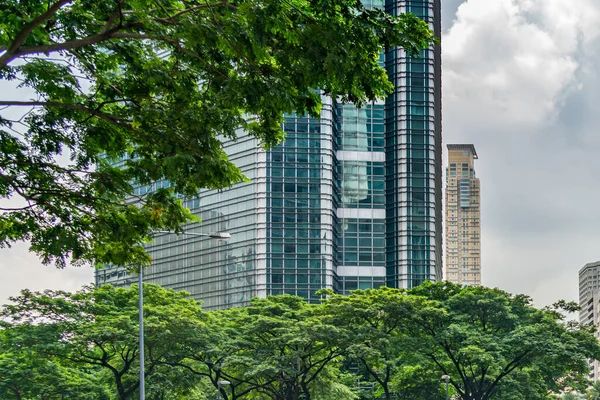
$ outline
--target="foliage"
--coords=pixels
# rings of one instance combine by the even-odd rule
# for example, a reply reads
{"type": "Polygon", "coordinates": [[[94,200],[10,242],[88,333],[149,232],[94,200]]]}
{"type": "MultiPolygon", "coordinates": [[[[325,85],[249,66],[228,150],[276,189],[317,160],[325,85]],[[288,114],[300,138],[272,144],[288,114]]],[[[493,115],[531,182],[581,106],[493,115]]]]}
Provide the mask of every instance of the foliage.
{"type": "Polygon", "coordinates": [[[79,368],[59,358],[37,352],[31,344],[39,341],[56,340],[52,331],[43,326],[28,326],[21,329],[0,330],[0,398],[7,400],[29,399],[36,398],[44,399],[57,398],[67,395],[69,399],[104,400],[109,400],[108,391],[104,389],[100,381],[97,368],[79,368]]]}
{"type": "Polygon", "coordinates": [[[481,287],[462,287],[446,282],[432,283],[428,282],[408,292],[412,295],[422,296],[437,303],[434,308],[426,307],[420,310],[416,317],[417,325],[429,339],[423,342],[422,352],[434,362],[442,373],[451,376],[451,383],[462,399],[484,400],[497,397],[539,399],[547,398],[549,392],[557,393],[566,388],[585,388],[589,382],[585,376],[588,370],[587,360],[600,358],[600,345],[587,328],[581,328],[563,323],[563,314],[551,311],[537,309],[531,306],[531,299],[523,295],[512,295],[500,290],[481,287]]]}
{"type": "MultiPolygon", "coordinates": [[[[587,359],[600,357],[600,346],[588,328],[566,323],[562,314],[551,309],[535,309],[526,296],[509,294],[500,290],[478,287],[462,287],[448,283],[426,283],[418,288],[403,290],[385,288],[352,292],[348,297],[329,293],[323,304],[308,304],[302,298],[286,295],[252,299],[250,306],[204,313],[183,291],[178,293],[152,285],[145,285],[145,318],[146,386],[148,399],[215,399],[219,381],[227,380],[230,384],[221,386],[221,398],[228,400],[317,400],[432,399],[445,397],[445,385],[439,380],[442,375],[450,375],[450,392],[463,399],[484,400],[554,399],[567,388],[573,392],[561,396],[568,398],[578,392],[585,398],[597,399],[598,385],[589,388],[587,359]]],[[[139,365],[138,361],[137,288],[119,289],[107,286],[100,288],[85,288],[78,293],[25,291],[0,313],[4,320],[0,334],[0,397],[10,399],[58,398],[67,392],[72,399],[133,399],[137,397],[139,365]]]]}
{"type": "Polygon", "coordinates": [[[181,231],[185,223],[195,219],[177,196],[196,197],[202,188],[224,188],[245,179],[239,169],[228,160],[221,140],[235,139],[240,131],[256,137],[265,148],[281,141],[283,114],[294,111],[319,116],[322,94],[358,104],[384,96],[393,88],[378,60],[383,49],[398,45],[413,54],[435,42],[428,24],[407,13],[394,18],[381,10],[368,10],[357,0],[235,0],[216,1],[178,0],[5,0],[0,6],[0,81],[15,81],[21,90],[15,98],[2,99],[0,122],[0,199],[18,198],[24,201],[17,207],[4,206],[0,219],[0,246],[6,246],[15,241],[31,240],[31,249],[41,255],[43,261],[64,267],[68,261],[143,266],[150,261],[142,245],[155,230],[181,231]],[[167,181],[171,187],[147,192],[147,186],[159,181],[167,181]],[[33,92],[31,100],[21,98],[25,90],[33,92]]]}
{"type": "Polygon", "coordinates": [[[355,291],[348,296],[340,295],[330,296],[325,305],[328,314],[332,315],[336,325],[341,326],[353,334],[348,337],[347,365],[355,364],[358,368],[359,376],[365,383],[372,382],[380,389],[375,392],[381,392],[384,399],[388,400],[395,396],[394,392],[410,393],[409,398],[428,398],[439,394],[439,377],[427,373],[433,369],[423,368],[429,360],[424,360],[420,353],[412,351],[420,340],[419,334],[415,335],[411,323],[416,310],[423,306],[423,299],[415,296],[409,297],[405,292],[394,289],[382,288],[377,290],[355,291]]]}
{"type": "MultiPolygon", "coordinates": [[[[25,348],[45,359],[59,359],[85,372],[89,369],[100,370],[105,383],[119,400],[127,399],[136,393],[139,385],[139,365],[137,287],[129,289],[116,289],[109,285],[98,288],[86,288],[74,294],[60,291],[47,291],[43,293],[36,293],[25,290],[20,296],[10,299],[15,303],[5,307],[1,315],[8,320],[7,331],[13,334],[13,347],[25,348]]],[[[163,392],[168,388],[166,384],[177,378],[177,370],[163,365],[168,354],[170,360],[177,356],[179,346],[185,342],[190,331],[203,328],[201,310],[195,301],[187,298],[185,292],[175,292],[156,285],[144,285],[145,347],[145,371],[149,394],[163,392]]],[[[172,391],[184,391],[192,386],[181,379],[176,381],[179,386],[172,391]]]]}
{"type": "Polygon", "coordinates": [[[265,299],[254,298],[248,307],[216,312],[218,322],[214,330],[212,340],[203,340],[209,347],[196,347],[190,356],[192,360],[203,364],[203,368],[197,369],[196,373],[209,377],[215,383],[223,379],[232,383],[223,389],[223,398],[235,399],[250,395],[277,400],[311,399],[328,392],[344,392],[345,387],[332,387],[332,381],[323,380],[325,375],[334,376],[333,363],[343,355],[342,340],[344,332],[334,325],[328,323],[318,312],[319,306],[309,304],[299,297],[286,295],[270,297],[265,299]]]}
{"type": "Polygon", "coordinates": [[[586,394],[586,398],[590,400],[600,400],[600,381],[598,381],[593,384],[593,386],[588,389],[586,394]]]}

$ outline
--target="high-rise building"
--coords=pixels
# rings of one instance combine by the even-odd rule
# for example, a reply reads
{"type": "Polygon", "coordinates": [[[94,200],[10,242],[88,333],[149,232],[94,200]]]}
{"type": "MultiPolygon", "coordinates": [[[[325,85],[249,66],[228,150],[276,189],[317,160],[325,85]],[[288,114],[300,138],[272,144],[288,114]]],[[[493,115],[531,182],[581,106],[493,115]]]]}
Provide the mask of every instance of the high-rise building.
{"type": "MultiPolygon", "coordinates": [[[[387,99],[358,109],[352,105],[344,105],[331,98],[324,98],[324,105],[319,120],[299,115],[287,115],[283,127],[287,135],[285,142],[270,151],[262,152],[254,139],[246,138],[227,145],[227,153],[252,181],[221,191],[207,191],[186,204],[203,219],[201,224],[188,227],[189,232],[229,232],[232,239],[225,243],[190,235],[159,234],[148,248],[154,261],[145,273],[145,280],[169,287],[188,291],[208,309],[246,304],[251,297],[287,293],[318,301],[318,290],[325,287],[341,292],[383,286],[406,288],[415,286],[426,280],[439,280],[442,276],[442,211],[441,54],[439,46],[422,51],[419,58],[411,58],[401,49],[391,49],[380,57],[396,90],[387,99]]],[[[371,0],[364,3],[372,7],[383,7],[392,14],[410,12],[430,22],[440,37],[440,0],[398,1],[371,0]]],[[[135,278],[119,268],[109,268],[97,272],[96,283],[126,284],[135,278]]],[[[154,188],[144,186],[140,191],[145,192],[154,188]]]]}
{"type": "Polygon", "coordinates": [[[600,289],[600,261],[588,263],[581,268],[579,272],[579,304],[581,308],[579,319],[581,324],[589,324],[594,322],[594,310],[592,306],[594,296],[597,296],[600,289]]]}
{"type": "MultiPolygon", "coordinates": [[[[579,315],[579,322],[583,325],[594,325],[600,329],[600,261],[585,264],[585,266],[579,270],[579,304],[580,308],[579,315]]],[[[596,360],[589,360],[590,368],[590,379],[595,382],[600,380],[600,362],[596,360]]],[[[600,333],[596,329],[595,335],[600,341],[600,333]]]]}
{"type": "Polygon", "coordinates": [[[454,283],[477,286],[481,285],[480,206],[480,182],[476,176],[474,163],[478,157],[474,145],[470,144],[448,144],[448,162],[446,173],[445,219],[446,223],[445,279],[454,283]]]}

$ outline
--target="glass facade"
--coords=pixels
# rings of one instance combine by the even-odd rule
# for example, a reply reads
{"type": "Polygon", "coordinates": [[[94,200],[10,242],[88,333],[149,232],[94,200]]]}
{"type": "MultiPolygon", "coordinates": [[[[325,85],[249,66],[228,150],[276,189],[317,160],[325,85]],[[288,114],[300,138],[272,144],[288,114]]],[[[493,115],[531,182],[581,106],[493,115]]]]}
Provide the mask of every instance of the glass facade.
{"type": "MultiPolygon", "coordinates": [[[[318,301],[317,290],[326,287],[344,293],[357,289],[375,288],[384,285],[392,287],[412,287],[426,280],[442,279],[441,83],[440,47],[422,51],[420,58],[411,58],[400,49],[389,49],[380,59],[396,89],[387,99],[360,108],[326,97],[319,120],[296,114],[286,115],[283,127],[287,135],[283,143],[267,152],[258,150],[256,140],[248,139],[228,145],[228,154],[252,181],[220,192],[208,191],[188,204],[204,221],[197,226],[190,226],[191,232],[230,232],[231,240],[225,244],[201,237],[159,235],[149,249],[154,259],[146,280],[190,292],[209,309],[245,304],[253,296],[288,293],[301,296],[311,301],[318,301]]],[[[440,37],[440,0],[418,1],[364,0],[366,7],[384,8],[391,14],[411,12],[429,22],[440,37]]],[[[108,282],[126,284],[129,278],[117,268],[97,272],[97,284],[108,282]]]]}
{"type": "Polygon", "coordinates": [[[331,279],[332,264],[331,253],[327,246],[327,240],[332,238],[332,218],[323,215],[323,200],[331,196],[331,177],[327,178],[323,170],[323,161],[333,149],[324,143],[331,140],[322,125],[327,124],[326,120],[311,119],[305,116],[288,115],[285,119],[284,128],[286,135],[285,142],[268,152],[267,159],[267,294],[292,294],[313,300],[318,298],[317,291],[326,286],[328,271],[331,279]]]}
{"type": "MultiPolygon", "coordinates": [[[[265,153],[259,149],[256,139],[242,136],[237,142],[227,144],[226,149],[231,158],[244,172],[251,182],[239,184],[225,191],[206,190],[196,199],[187,200],[184,204],[202,219],[201,223],[188,225],[185,230],[191,235],[178,235],[159,232],[147,248],[153,259],[152,264],[144,273],[144,280],[177,290],[189,291],[193,297],[203,302],[203,306],[208,309],[238,306],[248,303],[249,299],[264,292],[265,258],[265,172],[266,168],[265,153]],[[231,240],[221,241],[197,235],[199,233],[208,234],[217,232],[231,233],[231,240]]],[[[96,272],[96,284],[126,285],[137,282],[137,276],[117,267],[107,267],[96,272]]],[[[155,187],[135,189],[139,190],[151,190],[155,187]]],[[[169,184],[159,182],[155,185],[169,184]]]]}
{"type": "MultiPolygon", "coordinates": [[[[386,54],[386,69],[396,88],[394,94],[388,97],[386,104],[386,280],[387,286],[404,287],[413,287],[427,280],[442,279],[442,241],[441,120],[441,49],[437,46],[423,51],[418,58],[410,57],[402,49],[393,49],[386,54]]],[[[429,22],[439,37],[440,29],[440,1],[386,1],[386,10],[395,15],[404,12],[410,12],[429,22]]]]}

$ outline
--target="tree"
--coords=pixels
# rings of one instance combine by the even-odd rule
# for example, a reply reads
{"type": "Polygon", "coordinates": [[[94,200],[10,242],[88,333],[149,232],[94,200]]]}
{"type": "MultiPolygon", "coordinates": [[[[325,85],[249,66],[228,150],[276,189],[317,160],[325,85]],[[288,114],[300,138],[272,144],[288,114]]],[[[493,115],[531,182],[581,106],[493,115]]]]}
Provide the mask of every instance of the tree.
{"type": "Polygon", "coordinates": [[[330,293],[325,305],[327,314],[332,316],[335,324],[346,330],[348,340],[346,366],[358,366],[359,378],[367,383],[371,382],[381,389],[383,399],[420,398],[432,398],[439,394],[439,376],[432,375],[432,369],[427,367],[428,361],[416,349],[422,339],[418,333],[411,325],[413,316],[426,303],[425,299],[415,296],[407,296],[405,291],[383,287],[376,290],[356,290],[347,295],[335,295],[330,293]]]}
{"type": "MultiPolygon", "coordinates": [[[[215,320],[221,322],[220,327],[210,326],[213,332],[218,332],[211,342],[215,344],[214,348],[195,346],[189,359],[202,364],[203,368],[196,369],[197,373],[209,377],[216,387],[217,380],[227,379],[231,384],[221,390],[225,399],[251,398],[280,400],[319,399],[325,393],[344,393],[344,388],[322,377],[336,375],[335,363],[343,355],[343,332],[323,318],[319,311],[321,306],[307,303],[303,298],[281,294],[264,299],[254,298],[248,307],[219,311],[215,320]]],[[[194,364],[188,364],[192,369],[194,364]]]]}
{"type": "Polygon", "coordinates": [[[595,400],[600,400],[600,381],[596,381],[593,385],[593,386],[588,389],[586,395],[586,399],[595,400]]]}
{"type": "MultiPolygon", "coordinates": [[[[139,366],[137,286],[127,289],[116,289],[107,285],[99,288],[87,288],[75,294],[61,291],[47,291],[43,293],[36,293],[24,290],[20,296],[10,299],[15,303],[4,307],[1,314],[8,321],[7,331],[13,334],[13,345],[29,349],[42,358],[50,358],[83,371],[90,369],[96,370],[95,375],[100,375],[119,400],[129,399],[136,393],[139,385],[139,366]]],[[[172,361],[189,336],[197,329],[202,329],[202,313],[196,301],[187,298],[187,293],[163,289],[157,285],[144,285],[145,351],[146,358],[145,373],[150,398],[163,398],[165,391],[171,390],[177,393],[193,388],[193,379],[184,379],[183,371],[164,365],[167,359],[172,361]],[[164,382],[177,382],[177,387],[170,388],[164,382]]],[[[33,365],[36,374],[43,365],[33,365]]]]}
{"type": "Polygon", "coordinates": [[[99,376],[99,368],[80,368],[57,358],[39,352],[30,345],[24,346],[23,343],[33,343],[50,339],[55,340],[59,339],[45,326],[26,325],[16,329],[3,329],[0,333],[0,398],[7,400],[45,399],[53,399],[65,397],[76,400],[109,400],[108,387],[104,385],[99,376]]]}
{"type": "Polygon", "coordinates": [[[571,323],[564,323],[562,314],[554,310],[533,308],[529,297],[522,295],[512,295],[501,290],[482,287],[462,287],[446,282],[432,283],[428,282],[407,292],[412,296],[422,296],[431,301],[430,306],[421,308],[415,315],[415,323],[428,338],[422,345],[421,350],[438,368],[439,374],[450,375],[452,384],[460,397],[465,400],[508,399],[547,399],[550,392],[559,393],[565,388],[585,389],[587,385],[588,359],[600,358],[600,345],[587,328],[571,323]]]}
{"type": "Polygon", "coordinates": [[[0,7],[0,81],[14,81],[34,92],[32,99],[17,97],[0,101],[0,199],[19,198],[23,202],[15,206],[3,206],[0,218],[0,245],[6,246],[15,241],[31,240],[31,249],[41,255],[42,261],[64,267],[70,258],[79,264],[96,262],[140,266],[150,262],[142,244],[155,229],[181,231],[184,224],[194,219],[178,197],[196,197],[203,188],[223,188],[245,179],[239,170],[229,161],[223,149],[222,139],[235,139],[240,132],[257,137],[265,148],[279,142],[283,136],[281,128],[284,112],[320,115],[321,94],[358,104],[384,96],[393,88],[377,58],[384,49],[399,45],[413,55],[435,41],[427,24],[410,14],[393,17],[380,10],[366,10],[358,0],[106,0],[33,0],[29,1],[7,0],[0,7]],[[148,191],[149,186],[158,181],[167,181],[171,187],[148,191]]]}
{"type": "Polygon", "coordinates": [[[582,400],[586,397],[584,397],[578,393],[568,392],[561,396],[561,399],[564,400],[582,400]]]}

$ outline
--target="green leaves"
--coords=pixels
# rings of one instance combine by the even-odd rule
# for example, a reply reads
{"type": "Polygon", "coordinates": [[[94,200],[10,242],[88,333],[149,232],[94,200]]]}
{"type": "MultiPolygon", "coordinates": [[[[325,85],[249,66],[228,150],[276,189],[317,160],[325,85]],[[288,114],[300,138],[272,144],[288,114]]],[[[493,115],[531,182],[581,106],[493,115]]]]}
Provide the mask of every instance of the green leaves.
{"type": "Polygon", "coordinates": [[[553,311],[535,309],[530,304],[530,299],[520,295],[511,295],[498,289],[479,287],[462,287],[446,282],[424,284],[409,291],[409,294],[418,295],[440,302],[438,306],[446,311],[435,323],[431,323],[430,314],[421,317],[416,314],[418,325],[423,327],[427,339],[422,350],[437,366],[441,373],[452,376],[451,383],[463,399],[483,400],[493,398],[544,398],[548,391],[559,392],[566,387],[580,387],[586,380],[587,358],[596,358],[600,346],[585,329],[572,328],[563,324],[553,311]],[[530,379],[535,385],[514,383],[530,379]],[[577,342],[584,347],[571,346],[577,342]]]}
{"type": "Polygon", "coordinates": [[[7,1],[0,6],[0,79],[14,81],[23,88],[33,92],[33,97],[1,100],[2,114],[0,130],[0,196],[22,201],[15,209],[5,208],[0,215],[0,246],[8,246],[15,241],[28,240],[44,262],[63,267],[71,260],[83,265],[101,262],[126,265],[135,269],[150,263],[143,253],[143,244],[152,231],[170,229],[179,231],[193,216],[175,199],[196,197],[202,189],[220,189],[246,180],[244,176],[225,154],[222,139],[235,139],[239,133],[252,135],[266,149],[280,142],[285,137],[281,127],[284,113],[320,115],[322,94],[360,105],[388,94],[393,87],[378,62],[380,53],[393,46],[401,46],[413,54],[435,42],[427,24],[411,15],[390,16],[379,10],[367,10],[356,0],[236,0],[197,3],[179,0],[97,0],[7,1]],[[159,181],[169,181],[170,191],[148,196],[146,188],[159,181]]]}
{"type": "MultiPolygon", "coordinates": [[[[500,399],[547,399],[566,388],[584,391],[589,385],[587,359],[600,357],[600,344],[587,329],[565,324],[550,311],[532,308],[528,298],[488,288],[459,286],[448,283],[428,283],[408,291],[386,288],[353,292],[348,296],[330,294],[323,304],[309,304],[299,297],[284,295],[252,300],[250,306],[204,313],[186,293],[166,290],[156,285],[144,285],[146,373],[148,396],[153,398],[186,399],[205,393],[208,398],[215,398],[219,380],[231,382],[220,394],[225,399],[351,399],[355,398],[420,399],[444,398],[445,388],[440,382],[441,375],[449,375],[452,393],[469,400],[500,399]]],[[[0,336],[0,397],[30,399],[70,392],[75,399],[107,399],[107,393],[122,400],[136,397],[139,369],[137,286],[128,289],[87,287],[75,294],[57,291],[33,292],[25,290],[2,310],[0,336]]]]}
{"type": "MultiPolygon", "coordinates": [[[[95,382],[121,400],[132,398],[138,387],[137,376],[139,367],[137,287],[126,290],[105,286],[100,288],[85,288],[76,294],[51,291],[35,293],[24,290],[20,296],[11,299],[15,305],[6,306],[1,315],[10,321],[2,332],[8,340],[9,351],[17,351],[29,367],[35,371],[34,376],[43,375],[46,367],[64,371],[65,376],[64,389],[74,393],[79,384],[71,381],[70,375],[90,372],[94,377],[81,376],[95,382]]],[[[161,377],[172,376],[176,369],[164,366],[168,362],[174,362],[184,357],[180,347],[186,346],[195,331],[202,330],[203,315],[196,301],[187,298],[186,293],[163,289],[156,285],[145,285],[144,290],[144,305],[146,340],[146,375],[150,389],[154,383],[153,373],[161,377]]],[[[45,390],[44,384],[31,382],[31,398],[37,396],[45,390]]],[[[10,386],[18,383],[15,376],[0,376],[0,382],[10,386]]],[[[180,382],[179,391],[189,390],[189,383],[180,382]]],[[[95,389],[99,400],[104,390],[95,389]]],[[[81,398],[90,399],[89,395],[82,391],[81,398]]],[[[0,369],[4,366],[0,357],[0,369]]]]}

